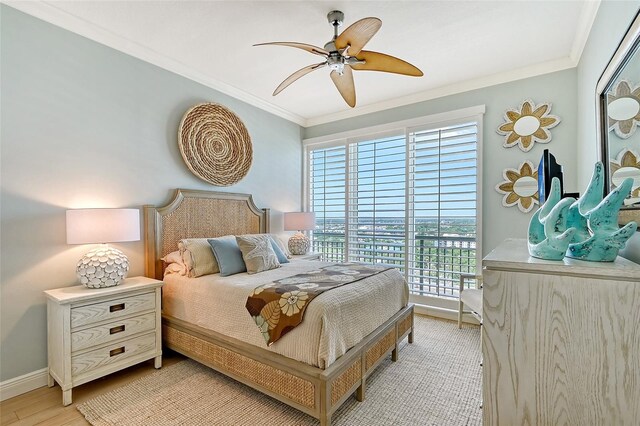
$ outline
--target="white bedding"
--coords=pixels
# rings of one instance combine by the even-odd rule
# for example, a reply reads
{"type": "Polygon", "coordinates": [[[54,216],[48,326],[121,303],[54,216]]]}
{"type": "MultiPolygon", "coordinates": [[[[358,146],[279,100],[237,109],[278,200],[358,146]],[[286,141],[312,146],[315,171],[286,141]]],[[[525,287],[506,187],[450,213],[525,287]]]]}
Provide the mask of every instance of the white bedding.
{"type": "Polygon", "coordinates": [[[171,274],[164,277],[165,284],[162,291],[164,313],[199,326],[280,354],[317,367],[326,368],[408,303],[408,287],[399,271],[391,269],[359,281],[330,290],[318,296],[307,307],[303,322],[297,327],[268,348],[261,334],[245,307],[248,295],[255,287],[286,277],[327,266],[328,262],[293,260],[279,268],[252,275],[244,273],[226,277],[215,274],[192,278],[171,274]]]}

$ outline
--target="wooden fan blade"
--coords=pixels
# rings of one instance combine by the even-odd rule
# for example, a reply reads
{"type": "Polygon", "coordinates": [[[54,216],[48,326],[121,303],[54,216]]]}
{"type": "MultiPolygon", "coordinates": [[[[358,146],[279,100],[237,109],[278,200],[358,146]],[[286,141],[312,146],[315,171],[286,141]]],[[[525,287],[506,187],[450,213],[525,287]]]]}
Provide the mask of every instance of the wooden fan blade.
{"type": "Polygon", "coordinates": [[[284,80],[275,90],[272,95],[275,96],[295,81],[305,75],[315,70],[324,67],[328,63],[324,62],[305,67],[295,72],[284,80]]]}
{"type": "Polygon", "coordinates": [[[345,65],[342,75],[335,71],[330,72],[330,76],[336,87],[348,105],[353,108],[356,103],[356,98],[355,89],[352,70],[349,65],[345,65]]]}
{"type": "Polygon", "coordinates": [[[315,46],[307,44],[294,42],[270,42],[268,43],[263,43],[255,44],[252,46],[274,45],[278,45],[292,47],[301,49],[317,55],[326,57],[330,54],[325,49],[315,46]]]}
{"type": "Polygon", "coordinates": [[[367,17],[356,22],[343,31],[335,40],[335,45],[339,50],[350,46],[347,53],[351,56],[357,55],[365,45],[381,27],[382,23],[380,19],[373,17],[367,17]]]}
{"type": "Polygon", "coordinates": [[[350,64],[354,70],[363,70],[378,71],[401,74],[411,76],[423,76],[423,72],[419,69],[411,64],[398,58],[377,52],[361,50],[356,56],[357,60],[365,61],[364,65],[359,63],[350,64]]]}

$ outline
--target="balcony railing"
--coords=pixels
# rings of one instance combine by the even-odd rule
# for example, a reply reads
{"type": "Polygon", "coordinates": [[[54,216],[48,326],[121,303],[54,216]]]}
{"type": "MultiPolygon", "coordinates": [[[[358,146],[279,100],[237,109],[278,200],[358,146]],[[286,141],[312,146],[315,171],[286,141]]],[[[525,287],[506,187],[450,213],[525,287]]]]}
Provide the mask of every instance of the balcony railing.
{"type": "MultiPolygon", "coordinates": [[[[451,297],[457,297],[459,278],[460,274],[475,274],[476,268],[476,239],[471,237],[446,236],[442,237],[415,235],[412,247],[413,255],[409,254],[408,261],[404,241],[400,242],[396,239],[385,239],[385,235],[376,235],[376,238],[359,236],[350,244],[349,261],[367,262],[382,264],[398,268],[403,274],[408,267],[407,275],[410,291],[415,294],[451,297]]],[[[314,232],[313,237],[313,251],[323,253],[325,260],[329,261],[340,262],[345,260],[345,237],[344,233],[314,232]]]]}

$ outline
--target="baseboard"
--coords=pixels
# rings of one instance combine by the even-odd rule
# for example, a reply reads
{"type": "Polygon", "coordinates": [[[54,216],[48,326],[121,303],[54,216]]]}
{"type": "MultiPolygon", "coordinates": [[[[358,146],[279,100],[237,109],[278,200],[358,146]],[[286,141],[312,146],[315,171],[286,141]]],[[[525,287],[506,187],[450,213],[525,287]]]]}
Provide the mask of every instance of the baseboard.
{"type": "MultiPolygon", "coordinates": [[[[458,318],[458,311],[449,309],[425,305],[419,304],[415,304],[414,309],[415,313],[444,319],[457,322],[458,318]]],[[[480,325],[479,321],[472,315],[467,313],[463,313],[463,322],[476,325],[480,325]]]]}
{"type": "Polygon", "coordinates": [[[48,369],[44,368],[39,370],[17,377],[0,382],[0,401],[2,401],[47,385],[48,379],[47,381],[48,369]]]}

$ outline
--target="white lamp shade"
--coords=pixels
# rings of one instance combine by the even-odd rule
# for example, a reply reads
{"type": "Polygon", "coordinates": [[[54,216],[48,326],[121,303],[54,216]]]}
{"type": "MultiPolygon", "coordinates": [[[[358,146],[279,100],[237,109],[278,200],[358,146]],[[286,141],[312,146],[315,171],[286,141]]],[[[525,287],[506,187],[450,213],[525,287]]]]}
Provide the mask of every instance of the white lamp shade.
{"type": "Polygon", "coordinates": [[[284,213],[284,230],[286,231],[307,230],[311,230],[315,228],[315,213],[311,212],[290,212],[288,213],[284,213]]]}
{"type": "Polygon", "coordinates": [[[66,239],[68,244],[84,244],[117,242],[136,241],[140,241],[140,214],[138,209],[75,209],[77,210],[66,210],[66,239]]]}

